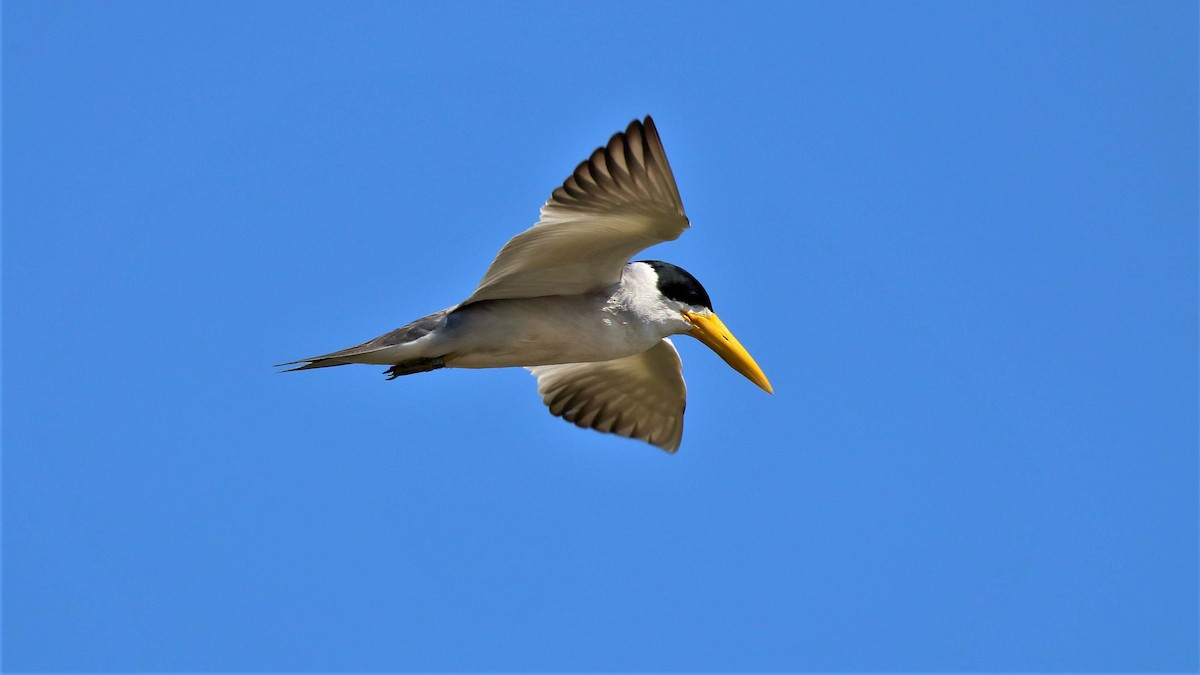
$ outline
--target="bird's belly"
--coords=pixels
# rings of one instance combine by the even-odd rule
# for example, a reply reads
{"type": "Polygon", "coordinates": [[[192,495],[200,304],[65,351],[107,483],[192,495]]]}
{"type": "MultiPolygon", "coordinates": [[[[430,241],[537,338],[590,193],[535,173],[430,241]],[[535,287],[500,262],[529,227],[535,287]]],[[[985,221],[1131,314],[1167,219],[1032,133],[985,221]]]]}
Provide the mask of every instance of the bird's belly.
{"type": "Polygon", "coordinates": [[[573,296],[480,302],[457,310],[450,318],[448,326],[451,345],[446,360],[446,366],[464,368],[512,367],[612,360],[642,352],[656,344],[661,338],[651,326],[636,321],[635,317],[605,310],[603,300],[573,296]]]}

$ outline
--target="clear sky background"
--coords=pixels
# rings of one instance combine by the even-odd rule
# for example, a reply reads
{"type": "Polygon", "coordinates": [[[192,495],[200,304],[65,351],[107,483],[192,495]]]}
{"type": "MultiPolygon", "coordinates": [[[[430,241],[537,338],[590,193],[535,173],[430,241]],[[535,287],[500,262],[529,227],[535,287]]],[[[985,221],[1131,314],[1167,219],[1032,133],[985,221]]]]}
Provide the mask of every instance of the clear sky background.
{"type": "Polygon", "coordinates": [[[1197,4],[1181,2],[835,3],[5,3],[3,9],[3,666],[10,670],[1195,670],[1197,666],[1197,4]],[[691,398],[679,454],[577,428],[549,416],[524,370],[435,372],[388,382],[374,366],[277,375],[271,365],[351,345],[465,298],[506,239],[535,222],[540,203],[596,145],[647,112],[657,119],[693,228],[645,255],[682,265],[705,283],[721,316],[769,374],[777,393],[768,397],[693,339],[678,339],[691,398]]]}

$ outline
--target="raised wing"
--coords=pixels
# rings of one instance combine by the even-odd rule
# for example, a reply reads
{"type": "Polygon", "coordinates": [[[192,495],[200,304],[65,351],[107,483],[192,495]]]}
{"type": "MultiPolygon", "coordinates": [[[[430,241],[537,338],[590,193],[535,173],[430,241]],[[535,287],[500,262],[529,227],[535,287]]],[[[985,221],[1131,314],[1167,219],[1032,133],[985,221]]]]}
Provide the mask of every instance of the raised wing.
{"type": "Polygon", "coordinates": [[[580,294],[601,289],[619,281],[625,263],[637,252],[656,243],[675,239],[689,226],[672,172],[653,121],[648,115],[643,122],[636,120],[578,166],[541,209],[539,223],[511,239],[499,253],[475,291],[463,304],[492,299],[580,294]]]}
{"type": "Polygon", "coordinates": [[[651,349],[636,355],[608,361],[530,367],[530,371],[537,377],[538,391],[551,413],[581,427],[641,440],[672,453],[678,449],[682,438],[686,391],[680,359],[670,340],[665,338],[651,349]]]}

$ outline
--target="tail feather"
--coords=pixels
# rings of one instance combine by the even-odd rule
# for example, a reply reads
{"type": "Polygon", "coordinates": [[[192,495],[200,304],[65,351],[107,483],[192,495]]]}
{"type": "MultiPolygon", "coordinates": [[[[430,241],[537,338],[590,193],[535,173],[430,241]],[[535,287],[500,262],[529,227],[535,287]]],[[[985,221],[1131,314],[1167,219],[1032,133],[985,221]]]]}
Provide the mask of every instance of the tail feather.
{"type": "Polygon", "coordinates": [[[289,372],[316,368],[337,366],[358,363],[370,363],[370,361],[360,360],[363,356],[383,350],[395,345],[377,346],[370,346],[374,341],[368,343],[318,356],[306,358],[294,361],[276,364],[275,368],[299,364],[305,364],[294,368],[290,368],[278,372],[289,372]]]}
{"type": "MultiPolygon", "coordinates": [[[[277,364],[276,368],[298,364],[304,364],[293,368],[289,368],[277,372],[288,372],[360,363],[383,365],[388,363],[387,355],[377,353],[386,350],[398,351],[394,348],[417,340],[429,334],[444,324],[446,316],[455,308],[452,307],[421,318],[395,330],[364,343],[341,350],[318,356],[277,364]],[[364,358],[374,354],[376,358],[364,358]]],[[[402,371],[406,370],[406,366],[414,366],[419,369],[410,372],[421,372],[441,367],[439,358],[422,358],[414,359],[411,364],[406,361],[395,365],[402,371]]],[[[402,374],[409,374],[406,372],[395,372],[392,377],[402,374]]]]}
{"type": "Polygon", "coordinates": [[[303,360],[277,364],[274,367],[278,368],[299,363],[305,364],[295,367],[276,371],[281,373],[336,366],[347,365],[351,363],[350,361],[326,362],[320,359],[323,357],[316,357],[316,359],[308,361],[303,360]]]}

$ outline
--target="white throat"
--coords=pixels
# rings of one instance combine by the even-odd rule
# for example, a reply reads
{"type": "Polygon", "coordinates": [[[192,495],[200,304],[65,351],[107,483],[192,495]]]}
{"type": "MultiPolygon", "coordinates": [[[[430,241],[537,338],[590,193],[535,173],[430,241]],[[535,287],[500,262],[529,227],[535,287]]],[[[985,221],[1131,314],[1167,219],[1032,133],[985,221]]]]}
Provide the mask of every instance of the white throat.
{"type": "Polygon", "coordinates": [[[608,300],[606,311],[621,314],[630,314],[654,329],[660,338],[688,332],[693,327],[680,313],[688,307],[683,304],[665,297],[658,288],[658,276],[653,267],[643,262],[631,262],[625,266],[621,280],[616,290],[608,300]]]}

